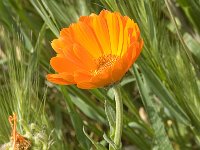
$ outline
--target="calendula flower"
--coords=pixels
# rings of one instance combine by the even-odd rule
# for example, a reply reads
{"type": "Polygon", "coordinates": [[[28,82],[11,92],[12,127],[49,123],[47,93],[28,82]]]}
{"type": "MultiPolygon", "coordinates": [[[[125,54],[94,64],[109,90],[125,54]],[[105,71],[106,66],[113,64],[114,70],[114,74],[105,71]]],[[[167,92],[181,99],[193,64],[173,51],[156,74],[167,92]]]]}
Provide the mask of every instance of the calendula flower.
{"type": "Polygon", "coordinates": [[[99,15],[93,14],[89,16],[82,16],[77,23],[72,24],[67,28],[62,29],[60,33],[60,38],[53,40],[51,45],[56,52],[57,56],[51,59],[50,63],[53,68],[58,74],[51,74],[47,75],[47,79],[51,82],[58,84],[68,85],[72,84],[76,84],[80,88],[86,89],[90,89],[99,87],[103,87],[114,83],[122,78],[140,54],[143,45],[143,41],[140,36],[140,31],[137,24],[132,20],[129,17],[120,15],[120,13],[116,12],[113,13],[106,10],[102,10],[99,15]]]}

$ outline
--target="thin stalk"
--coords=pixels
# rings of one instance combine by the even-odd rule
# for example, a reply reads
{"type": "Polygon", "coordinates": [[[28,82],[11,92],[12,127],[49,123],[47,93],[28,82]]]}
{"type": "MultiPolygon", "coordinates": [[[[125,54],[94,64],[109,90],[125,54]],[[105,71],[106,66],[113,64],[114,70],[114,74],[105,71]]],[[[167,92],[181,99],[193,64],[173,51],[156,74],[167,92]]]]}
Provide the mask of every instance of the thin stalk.
{"type": "Polygon", "coordinates": [[[121,138],[122,134],[123,122],[123,105],[122,98],[121,94],[120,87],[121,86],[117,85],[113,87],[114,95],[115,95],[116,109],[116,122],[115,131],[114,138],[114,142],[116,146],[116,147],[121,148],[121,138]]]}

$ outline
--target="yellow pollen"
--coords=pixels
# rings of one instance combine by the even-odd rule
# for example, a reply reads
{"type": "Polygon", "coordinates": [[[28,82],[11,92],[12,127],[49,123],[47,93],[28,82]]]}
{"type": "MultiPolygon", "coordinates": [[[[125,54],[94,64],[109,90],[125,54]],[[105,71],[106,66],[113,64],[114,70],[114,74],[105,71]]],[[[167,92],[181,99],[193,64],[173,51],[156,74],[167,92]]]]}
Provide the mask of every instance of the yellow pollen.
{"type": "Polygon", "coordinates": [[[104,70],[109,67],[112,67],[115,62],[119,59],[119,56],[108,54],[109,55],[104,55],[96,59],[95,60],[95,61],[97,65],[97,69],[93,71],[94,76],[95,75],[99,74],[104,70]]]}

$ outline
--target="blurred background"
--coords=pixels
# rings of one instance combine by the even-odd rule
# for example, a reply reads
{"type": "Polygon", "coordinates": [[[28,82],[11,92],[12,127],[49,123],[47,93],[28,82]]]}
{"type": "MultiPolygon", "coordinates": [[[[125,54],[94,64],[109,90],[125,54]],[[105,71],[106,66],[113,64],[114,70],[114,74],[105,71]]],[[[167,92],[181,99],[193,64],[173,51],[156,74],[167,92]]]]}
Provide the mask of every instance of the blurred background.
{"type": "Polygon", "coordinates": [[[51,47],[50,42],[59,36],[59,32],[63,27],[67,27],[72,23],[77,22],[80,16],[87,15],[94,13],[98,14],[103,8],[112,11],[116,11],[133,19],[138,25],[141,31],[141,35],[144,40],[144,46],[141,54],[139,58],[120,83],[122,87],[122,92],[124,108],[124,120],[122,141],[123,149],[130,150],[146,150],[157,149],[168,150],[172,149],[179,150],[196,150],[200,149],[200,87],[199,83],[200,75],[200,0],[194,0],[77,0],[0,0],[0,108],[0,149],[4,150],[11,140],[11,127],[8,120],[9,115],[16,113],[18,117],[17,128],[18,133],[30,140],[32,144],[31,149],[70,150],[79,150],[100,149],[99,147],[109,148],[104,135],[105,134],[109,135],[109,126],[104,109],[105,101],[109,104],[110,109],[114,110],[115,106],[113,92],[108,88],[104,88],[88,90],[82,90],[73,85],[69,86],[59,86],[48,82],[45,77],[49,72],[54,73],[49,64],[50,58],[56,54],[51,47]]]}

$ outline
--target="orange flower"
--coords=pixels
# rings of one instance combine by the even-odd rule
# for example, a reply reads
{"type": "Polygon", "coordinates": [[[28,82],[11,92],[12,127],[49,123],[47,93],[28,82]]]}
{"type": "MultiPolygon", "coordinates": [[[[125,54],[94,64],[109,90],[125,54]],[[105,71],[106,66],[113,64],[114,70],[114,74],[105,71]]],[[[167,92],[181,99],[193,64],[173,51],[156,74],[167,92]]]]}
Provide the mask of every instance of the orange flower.
{"type": "Polygon", "coordinates": [[[140,31],[136,23],[127,16],[122,16],[116,12],[112,13],[106,10],[102,10],[99,15],[93,14],[89,16],[84,16],[80,17],[78,23],[71,24],[69,28],[65,28],[61,30],[60,35],[58,39],[53,40],[51,45],[56,52],[58,56],[52,58],[50,62],[51,65],[56,72],[59,72],[56,74],[48,74],[47,79],[51,82],[64,85],[75,84],[80,88],[89,89],[106,86],[120,80],[128,70],[135,61],[139,55],[141,51],[143,45],[143,41],[140,36],[140,31]]]}

